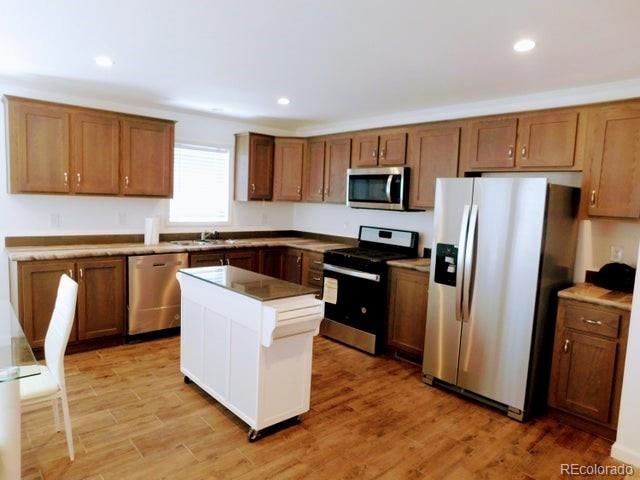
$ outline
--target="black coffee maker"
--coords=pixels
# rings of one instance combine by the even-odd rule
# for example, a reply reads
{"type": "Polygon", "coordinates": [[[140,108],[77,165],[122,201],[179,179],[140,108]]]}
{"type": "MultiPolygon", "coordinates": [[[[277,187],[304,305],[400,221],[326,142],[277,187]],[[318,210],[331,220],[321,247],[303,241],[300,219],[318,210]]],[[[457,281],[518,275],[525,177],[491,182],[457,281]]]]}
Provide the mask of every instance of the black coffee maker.
{"type": "Polygon", "coordinates": [[[636,273],[636,269],[626,264],[614,262],[606,264],[595,274],[592,281],[596,285],[607,289],[625,292],[629,293],[633,292],[634,284],[636,273]]]}

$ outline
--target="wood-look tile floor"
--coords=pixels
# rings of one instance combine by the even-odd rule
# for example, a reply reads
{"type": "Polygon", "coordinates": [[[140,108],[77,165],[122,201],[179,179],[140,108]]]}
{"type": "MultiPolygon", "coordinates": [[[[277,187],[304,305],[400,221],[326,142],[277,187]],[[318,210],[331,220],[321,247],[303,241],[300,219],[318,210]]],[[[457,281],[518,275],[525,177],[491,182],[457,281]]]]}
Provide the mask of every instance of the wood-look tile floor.
{"type": "Polygon", "coordinates": [[[561,463],[616,464],[608,457],[611,443],[544,417],[523,425],[486,408],[421,383],[419,368],[394,359],[369,356],[321,337],[315,341],[311,403],[311,411],[304,415],[302,422],[251,444],[246,441],[247,426],[192,384],[186,386],[179,371],[179,338],[172,338],[72,355],[65,358],[76,458],[70,463],[63,433],[55,433],[50,407],[23,413],[23,479],[222,479],[309,478],[313,479],[362,478],[407,479],[450,478],[540,479],[559,477],[561,463]]]}

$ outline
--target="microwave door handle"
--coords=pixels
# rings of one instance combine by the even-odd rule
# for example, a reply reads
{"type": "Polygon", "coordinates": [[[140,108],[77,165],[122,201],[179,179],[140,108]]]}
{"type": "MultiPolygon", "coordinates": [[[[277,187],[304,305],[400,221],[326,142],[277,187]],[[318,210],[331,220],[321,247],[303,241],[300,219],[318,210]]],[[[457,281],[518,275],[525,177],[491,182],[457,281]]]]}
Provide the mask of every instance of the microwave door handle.
{"type": "Polygon", "coordinates": [[[475,259],[474,258],[477,231],[478,213],[478,205],[473,205],[471,209],[469,224],[469,231],[466,245],[465,262],[464,268],[465,272],[463,284],[464,284],[463,301],[463,314],[465,321],[469,322],[470,318],[471,286],[475,259]]]}
{"type": "Polygon", "coordinates": [[[470,209],[470,205],[465,205],[462,214],[459,239],[456,263],[456,321],[463,321],[463,311],[462,307],[463,301],[463,290],[464,268],[465,252],[466,248],[470,209]]]}
{"type": "Polygon", "coordinates": [[[389,174],[387,180],[385,194],[386,192],[386,199],[388,203],[392,203],[391,194],[391,190],[393,179],[393,174],[389,174]]]}

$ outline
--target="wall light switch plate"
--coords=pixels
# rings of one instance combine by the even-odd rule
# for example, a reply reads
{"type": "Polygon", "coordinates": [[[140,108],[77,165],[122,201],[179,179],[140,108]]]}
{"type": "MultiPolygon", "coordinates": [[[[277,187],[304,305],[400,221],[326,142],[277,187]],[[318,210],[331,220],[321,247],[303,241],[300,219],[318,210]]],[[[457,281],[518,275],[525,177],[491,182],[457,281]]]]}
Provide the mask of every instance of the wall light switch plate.
{"type": "Polygon", "coordinates": [[[49,224],[51,228],[59,228],[61,223],[61,215],[58,213],[53,213],[49,215],[49,224]]]}
{"type": "Polygon", "coordinates": [[[127,223],[127,213],[125,212],[118,212],[117,219],[118,226],[125,226],[127,223]]]}
{"type": "Polygon", "coordinates": [[[610,260],[613,262],[622,262],[623,257],[624,253],[624,248],[621,246],[616,246],[612,245],[610,248],[610,260]]]}

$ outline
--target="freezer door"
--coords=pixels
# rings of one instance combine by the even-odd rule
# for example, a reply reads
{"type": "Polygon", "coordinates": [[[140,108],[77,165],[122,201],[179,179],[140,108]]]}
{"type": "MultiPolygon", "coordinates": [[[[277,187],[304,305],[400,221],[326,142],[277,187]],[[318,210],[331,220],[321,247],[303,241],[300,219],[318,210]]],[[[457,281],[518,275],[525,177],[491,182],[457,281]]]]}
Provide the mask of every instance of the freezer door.
{"type": "Polygon", "coordinates": [[[547,181],[543,178],[480,178],[474,180],[473,198],[467,246],[463,300],[464,319],[462,329],[458,375],[458,386],[506,405],[523,410],[524,406],[540,265],[547,190],[547,181]]]}
{"type": "Polygon", "coordinates": [[[432,248],[432,269],[429,282],[429,293],[423,362],[423,374],[451,383],[456,383],[461,329],[462,276],[463,278],[462,262],[464,255],[464,242],[466,238],[466,226],[473,193],[473,179],[437,179],[436,184],[433,243],[432,248]]]}

